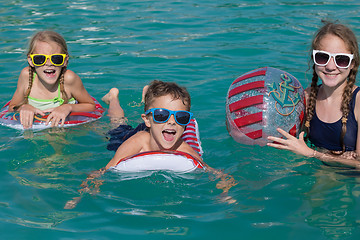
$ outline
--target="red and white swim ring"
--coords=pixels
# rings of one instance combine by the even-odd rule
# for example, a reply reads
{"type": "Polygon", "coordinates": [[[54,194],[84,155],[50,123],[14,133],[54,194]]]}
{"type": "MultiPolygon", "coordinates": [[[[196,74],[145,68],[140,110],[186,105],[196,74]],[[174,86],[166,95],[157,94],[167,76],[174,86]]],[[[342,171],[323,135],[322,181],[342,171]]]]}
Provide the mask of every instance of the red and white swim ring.
{"type": "MultiPolygon", "coordinates": [[[[193,171],[197,169],[203,169],[204,167],[202,163],[198,159],[187,153],[179,151],[167,150],[160,151],[151,151],[139,153],[122,159],[117,163],[115,167],[109,168],[112,170],[130,173],[150,171],[170,171],[178,173],[185,173],[193,171]]],[[[198,124],[196,119],[191,119],[190,123],[186,127],[184,132],[182,135],[182,139],[187,143],[202,157],[203,151],[201,145],[200,137],[198,128],[198,124]]]]}
{"type": "MultiPolygon", "coordinates": [[[[96,109],[91,112],[71,112],[64,122],[64,127],[68,127],[88,123],[94,121],[100,118],[104,115],[105,110],[99,103],[96,99],[92,97],[96,105],[96,109]]],[[[20,122],[19,112],[9,112],[8,109],[10,101],[4,105],[0,112],[0,124],[14,129],[23,130],[23,127],[20,122]]],[[[49,116],[47,115],[43,116],[35,116],[34,118],[32,130],[41,130],[50,127],[50,124],[45,126],[46,118],[49,116]]]]}
{"type": "Polygon", "coordinates": [[[178,172],[184,173],[193,171],[197,169],[203,169],[204,167],[202,163],[198,159],[187,153],[179,151],[165,150],[160,151],[154,151],[142,152],[122,159],[117,163],[115,167],[109,169],[122,172],[131,172],[154,171],[162,171],[160,170],[178,172]]]}

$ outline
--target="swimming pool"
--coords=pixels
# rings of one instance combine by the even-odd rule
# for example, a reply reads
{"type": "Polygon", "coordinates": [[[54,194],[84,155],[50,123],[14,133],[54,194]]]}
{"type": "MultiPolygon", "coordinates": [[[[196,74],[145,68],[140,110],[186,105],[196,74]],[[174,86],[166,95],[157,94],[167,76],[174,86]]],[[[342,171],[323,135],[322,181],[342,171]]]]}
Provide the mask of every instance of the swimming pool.
{"type": "Polygon", "coordinates": [[[106,150],[106,133],[110,126],[107,116],[93,123],[60,131],[22,132],[0,126],[0,161],[1,167],[0,222],[3,239],[112,239],[116,237],[124,239],[215,239],[222,238],[262,239],[359,239],[359,187],[357,174],[347,170],[328,167],[316,160],[265,147],[240,145],[228,135],[225,125],[225,100],[228,87],[236,77],[256,68],[270,66],[286,71],[298,78],[305,88],[309,82],[308,65],[308,51],[312,35],[319,25],[322,18],[338,19],[351,26],[355,33],[360,36],[358,12],[360,5],[356,0],[300,1],[287,0],[253,1],[152,1],[119,1],[89,0],[56,2],[40,0],[35,2],[14,0],[1,3],[0,17],[1,21],[0,68],[2,72],[0,93],[1,105],[5,104],[13,95],[20,70],[26,66],[25,57],[27,40],[36,30],[51,29],[60,32],[67,41],[71,56],[69,68],[79,74],[90,94],[99,100],[113,85],[120,89],[120,102],[132,124],[139,123],[143,109],[140,104],[142,87],[154,79],[177,82],[187,87],[192,97],[192,109],[199,124],[205,162],[232,175],[240,183],[229,191],[229,196],[237,202],[232,204],[224,202],[220,190],[216,189],[217,180],[207,173],[195,173],[183,176],[162,172],[149,175],[120,175],[110,172],[103,177],[104,183],[97,195],[86,194],[76,208],[71,210],[62,209],[66,201],[76,196],[80,184],[90,172],[104,166],[114,154],[106,150]]]}

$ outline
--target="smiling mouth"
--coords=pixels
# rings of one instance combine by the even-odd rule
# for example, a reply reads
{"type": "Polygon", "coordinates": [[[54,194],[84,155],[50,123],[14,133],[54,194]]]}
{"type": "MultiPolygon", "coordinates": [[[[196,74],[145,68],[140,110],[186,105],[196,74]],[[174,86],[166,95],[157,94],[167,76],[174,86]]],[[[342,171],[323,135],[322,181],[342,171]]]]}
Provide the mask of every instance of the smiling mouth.
{"type": "Polygon", "coordinates": [[[326,74],[324,75],[330,79],[332,79],[337,78],[338,74],[326,74]]]}

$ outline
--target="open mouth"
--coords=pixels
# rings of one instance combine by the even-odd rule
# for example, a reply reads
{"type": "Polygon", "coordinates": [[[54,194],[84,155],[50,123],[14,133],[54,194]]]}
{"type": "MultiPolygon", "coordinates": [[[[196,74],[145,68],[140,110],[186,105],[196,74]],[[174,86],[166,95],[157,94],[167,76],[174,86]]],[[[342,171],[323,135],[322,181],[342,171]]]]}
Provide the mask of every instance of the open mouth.
{"type": "Polygon", "coordinates": [[[176,131],[172,129],[167,129],[162,131],[163,136],[166,141],[173,141],[175,137],[176,131]]]}
{"type": "Polygon", "coordinates": [[[48,70],[44,70],[44,74],[45,73],[47,77],[54,77],[56,72],[56,70],[50,69],[46,69],[48,70]]]}

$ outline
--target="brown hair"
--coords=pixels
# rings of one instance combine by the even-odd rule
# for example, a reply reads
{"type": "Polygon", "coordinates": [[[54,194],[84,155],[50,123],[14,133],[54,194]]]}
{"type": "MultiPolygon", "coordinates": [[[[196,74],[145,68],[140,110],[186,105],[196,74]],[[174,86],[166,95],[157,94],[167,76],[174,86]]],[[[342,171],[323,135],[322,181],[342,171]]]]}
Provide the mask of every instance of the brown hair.
{"type": "Polygon", "coordinates": [[[144,103],[145,101],[144,110],[148,110],[152,102],[153,102],[155,98],[165,96],[170,94],[172,96],[174,100],[179,99],[180,99],[187,108],[188,112],[190,110],[191,104],[191,100],[190,95],[186,89],[187,88],[181,87],[175,83],[171,82],[165,82],[157,80],[153,80],[150,84],[145,96],[144,103]]]}
{"type": "MultiPolygon", "coordinates": [[[[342,146],[343,152],[345,151],[344,138],[346,132],[346,128],[347,118],[350,110],[349,106],[352,96],[352,90],[355,83],[357,73],[359,65],[359,52],[357,40],[355,35],[351,29],[346,26],[342,24],[324,21],[321,21],[325,24],[317,32],[312,42],[311,50],[319,50],[320,43],[324,36],[328,35],[328,34],[336,36],[343,40],[346,45],[348,49],[354,56],[352,61],[353,67],[350,71],[344,91],[342,95],[341,111],[342,113],[342,130],[341,134],[340,143],[342,146]]],[[[309,134],[310,122],[314,114],[315,107],[318,90],[319,89],[318,82],[318,76],[315,70],[315,63],[312,67],[313,71],[313,75],[307,108],[306,111],[305,130],[309,134]]]]}
{"type": "MultiPolygon", "coordinates": [[[[53,31],[40,31],[35,34],[30,41],[29,45],[29,49],[27,53],[27,57],[28,56],[33,53],[34,50],[37,42],[41,42],[52,43],[54,42],[59,45],[61,49],[61,53],[68,55],[68,50],[67,45],[65,40],[60,34],[53,31]]],[[[30,93],[32,87],[35,68],[31,66],[29,66],[29,84],[24,96],[24,101],[20,104],[14,107],[15,110],[19,108],[22,105],[28,103],[28,97],[30,93]]],[[[59,78],[60,90],[65,103],[69,102],[68,101],[68,97],[65,91],[64,86],[64,75],[66,71],[66,66],[64,66],[61,71],[59,78]]]]}

